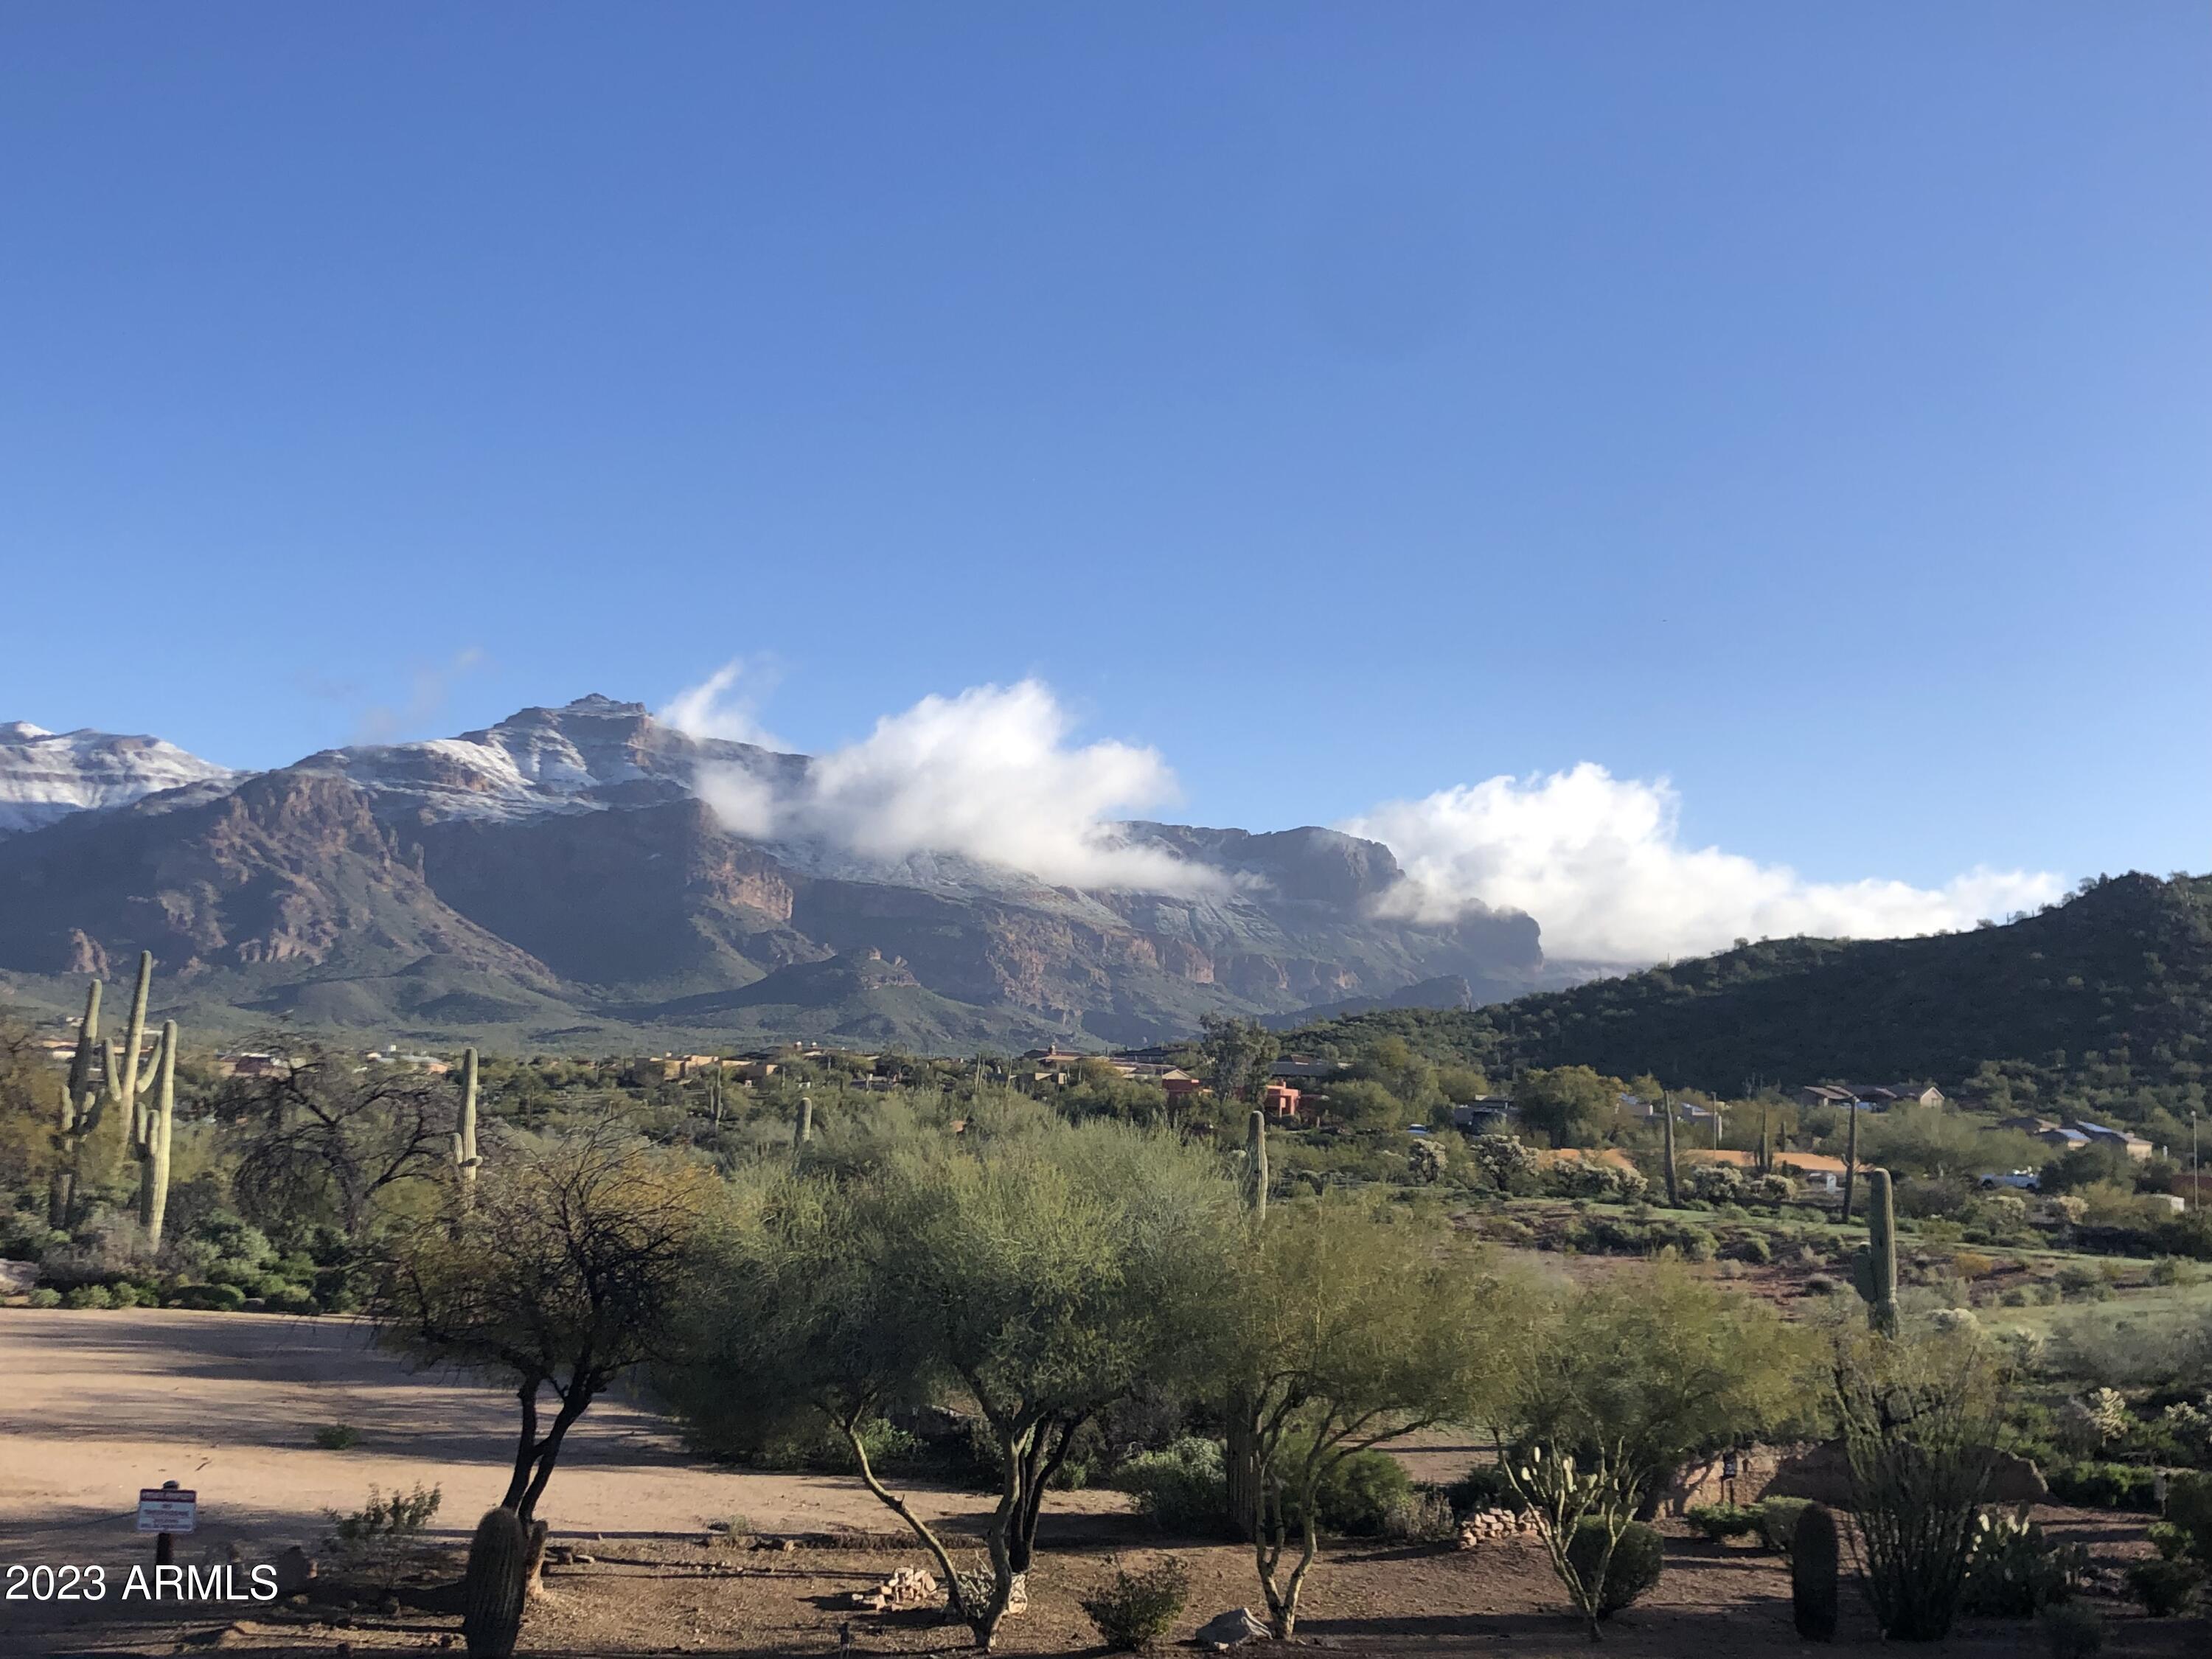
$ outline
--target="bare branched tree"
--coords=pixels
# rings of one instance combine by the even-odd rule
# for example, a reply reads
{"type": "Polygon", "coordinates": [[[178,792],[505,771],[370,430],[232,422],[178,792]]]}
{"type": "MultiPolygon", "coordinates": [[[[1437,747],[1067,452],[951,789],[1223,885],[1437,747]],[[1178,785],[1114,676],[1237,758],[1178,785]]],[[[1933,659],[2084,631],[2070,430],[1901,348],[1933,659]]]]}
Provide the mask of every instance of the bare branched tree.
{"type": "Polygon", "coordinates": [[[316,1048],[277,1060],[271,1072],[232,1079],[217,1101],[218,1113],[246,1126],[246,1139],[234,1183],[239,1203],[250,1218],[264,1224],[296,1224],[303,1219],[324,1220],[357,1237],[379,1195],[398,1182],[434,1176],[447,1162],[459,1099],[451,1078],[392,1065],[363,1064],[349,1056],[316,1048]]]}
{"type": "Polygon", "coordinates": [[[544,1537],[532,1520],[569,1430],[624,1370],[663,1357],[672,1316],[690,1274],[692,1244],[719,1185],[708,1170],[648,1146],[609,1120],[486,1167],[469,1208],[424,1218],[389,1235],[380,1255],[374,1310],[391,1342],[420,1359],[497,1378],[514,1390],[520,1416],[510,1480],[501,1503],[532,1529],[532,1583],[544,1537]],[[550,1425],[540,1416],[546,1395],[555,1407],[550,1425]]]}

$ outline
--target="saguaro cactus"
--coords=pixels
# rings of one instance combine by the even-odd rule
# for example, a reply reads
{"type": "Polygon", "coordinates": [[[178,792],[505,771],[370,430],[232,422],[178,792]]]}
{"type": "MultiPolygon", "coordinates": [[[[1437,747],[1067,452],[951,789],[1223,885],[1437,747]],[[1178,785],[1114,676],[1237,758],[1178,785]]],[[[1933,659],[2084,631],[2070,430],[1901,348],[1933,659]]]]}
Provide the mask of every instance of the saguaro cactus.
{"type": "Polygon", "coordinates": [[[125,1036],[119,1053],[114,1039],[102,1039],[105,1099],[127,1107],[131,1113],[131,1143],[135,1151],[145,1146],[144,1109],[139,1097],[154,1082],[151,1071],[141,1079],[142,1056],[153,961],[150,951],[142,951],[125,1036]]]}
{"type": "Polygon", "coordinates": [[[1246,1145],[1247,1164],[1244,1175],[1246,1204],[1256,1219],[1264,1220],[1267,1206],[1270,1176],[1265,1114],[1256,1108],[1249,1113],[1246,1145]]]}
{"type": "Polygon", "coordinates": [[[1895,1335],[1898,1327],[1896,1248],[1891,1175],[1885,1169],[1869,1170],[1867,1216],[1870,1240],[1853,1255],[1853,1280],[1859,1295],[1868,1303],[1872,1328],[1885,1335],[1895,1335]]]}
{"type": "Polygon", "coordinates": [[[463,1632],[469,1659],[510,1659],[517,1644],[525,1598],[528,1546],[526,1528],[513,1510],[500,1508],[485,1513],[471,1538],[465,1576],[463,1632]]]}
{"type": "Polygon", "coordinates": [[[1852,1218],[1854,1193],[1857,1173],[1856,1147],[1858,1133],[1859,1109],[1856,1101],[1848,1103],[1849,1115],[1841,1216],[1842,1224],[1848,1225],[1852,1218]]]}
{"type": "Polygon", "coordinates": [[[1669,1096],[1662,1091],[1662,1109],[1663,1146],[1663,1176],[1668,1206],[1671,1208],[1680,1208],[1675,1150],[1675,1111],[1669,1096]]]}
{"type": "Polygon", "coordinates": [[[96,979],[88,986],[86,1006],[58,1117],[55,1170],[50,1180],[49,1225],[57,1230],[68,1228],[72,1218],[82,1142],[96,1126],[100,1114],[101,1091],[94,1077],[94,1059],[99,1050],[103,984],[96,979]]]}
{"type": "Polygon", "coordinates": [[[1767,1103],[1763,1099],[1760,1103],[1760,1118],[1757,1168],[1761,1176],[1772,1174],[1771,1145],[1770,1132],[1770,1114],[1767,1103]]]}
{"type": "Polygon", "coordinates": [[[812,1117],[811,1097],[802,1092],[796,1111],[793,1145],[795,1154],[802,1151],[811,1139],[812,1117]]]}
{"type": "Polygon", "coordinates": [[[477,1143],[477,1114],[479,1084],[479,1060],[477,1049],[471,1046],[464,1051],[462,1074],[462,1095],[457,1130],[453,1136],[453,1158],[457,1170],[464,1206],[472,1204],[476,1179],[482,1163],[477,1143]]]}
{"type": "Polygon", "coordinates": [[[153,1102],[140,1115],[143,1137],[137,1150],[141,1160],[139,1218],[150,1246],[158,1250],[162,1239],[170,1176],[172,1134],[175,1109],[174,1073],[179,1038],[176,1022],[167,1021],[163,1024],[155,1074],[155,1086],[153,1102]]]}
{"type": "Polygon", "coordinates": [[[1796,1632],[1803,1639],[1824,1643],[1834,1641],[1838,1616],[1838,1540],[1833,1514],[1824,1505],[1814,1502],[1800,1512],[1790,1551],[1792,1608],[1796,1632]]]}

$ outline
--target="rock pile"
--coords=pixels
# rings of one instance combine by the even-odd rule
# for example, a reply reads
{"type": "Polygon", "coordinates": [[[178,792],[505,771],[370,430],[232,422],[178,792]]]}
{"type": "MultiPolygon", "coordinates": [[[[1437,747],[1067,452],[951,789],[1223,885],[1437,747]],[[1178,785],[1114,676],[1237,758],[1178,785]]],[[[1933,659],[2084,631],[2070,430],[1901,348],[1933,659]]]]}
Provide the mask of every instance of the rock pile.
{"type": "Polygon", "coordinates": [[[1501,1508],[1490,1508],[1472,1511],[1458,1523],[1457,1547],[1468,1550],[1486,1542],[1535,1535],[1534,1516],[1529,1512],[1501,1508]]]}
{"type": "Polygon", "coordinates": [[[852,1600],[856,1607],[876,1612],[900,1611],[938,1605],[942,1593],[933,1574],[925,1569],[902,1568],[873,1589],[853,1592],[852,1600]]]}

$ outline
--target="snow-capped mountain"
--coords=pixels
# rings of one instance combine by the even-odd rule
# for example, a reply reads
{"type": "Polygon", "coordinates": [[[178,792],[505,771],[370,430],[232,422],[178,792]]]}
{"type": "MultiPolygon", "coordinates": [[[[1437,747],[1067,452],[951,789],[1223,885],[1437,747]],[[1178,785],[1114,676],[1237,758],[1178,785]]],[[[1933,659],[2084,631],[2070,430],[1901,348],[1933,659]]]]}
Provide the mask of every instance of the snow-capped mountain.
{"type": "Polygon", "coordinates": [[[527,1044],[809,1036],[949,1049],[1071,1038],[1128,1042],[1189,1030],[1209,1011],[1279,1016],[1447,979],[1486,1001],[1554,981],[1530,917],[1473,912],[1444,927],[1395,920],[1377,900],[1403,877],[1387,846],[1320,828],[1261,833],[1143,823],[1115,826],[1125,842],[1203,877],[1159,892],[1066,885],[956,852],[870,855],[797,811],[731,811],[730,794],[803,805],[815,780],[810,757],[680,732],[639,705],[594,695],[445,739],[331,749],[266,773],[233,773],[156,739],[0,726],[0,994],[65,999],[66,984],[152,951],[188,1018],[234,1024],[274,1015],[327,1026],[527,1044]]]}
{"type": "Polygon", "coordinates": [[[524,820],[547,814],[640,805],[693,794],[702,766],[738,767],[772,782],[802,774],[807,759],[736,743],[696,738],[653,719],[644,706],[592,694],[558,708],[527,708],[490,727],[451,738],[392,744],[357,745],[321,751],[297,763],[293,771],[340,775],[375,797],[380,817],[408,816],[424,822],[459,819],[524,820]]]}
{"type": "Polygon", "coordinates": [[[230,782],[242,775],[154,737],[108,734],[88,730],[56,733],[26,721],[0,722],[0,833],[36,829],[77,811],[128,805],[155,793],[192,784],[230,782]]]}

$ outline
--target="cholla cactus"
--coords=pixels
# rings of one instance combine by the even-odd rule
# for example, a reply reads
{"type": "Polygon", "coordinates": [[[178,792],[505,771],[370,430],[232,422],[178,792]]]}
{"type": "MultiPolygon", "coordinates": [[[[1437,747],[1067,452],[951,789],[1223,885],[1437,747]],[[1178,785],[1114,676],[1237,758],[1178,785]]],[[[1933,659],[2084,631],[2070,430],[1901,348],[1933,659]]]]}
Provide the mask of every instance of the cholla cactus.
{"type": "Polygon", "coordinates": [[[1470,1157],[1492,1184],[1504,1190],[1516,1182],[1534,1176],[1540,1164],[1534,1151],[1507,1133],[1487,1133],[1475,1137],[1471,1144],[1470,1157]]]}
{"type": "Polygon", "coordinates": [[[1522,1458],[1507,1457],[1502,1467],[1509,1488],[1532,1510],[1553,1569],[1594,1641],[1598,1639],[1607,1580],[1619,1541],[1632,1522],[1641,1489],[1620,1444],[1586,1462],[1538,1445],[1522,1458]],[[1588,1523],[1602,1529],[1602,1545],[1594,1559],[1585,1557],[1578,1565],[1572,1547],[1577,1533],[1588,1523]]]}

